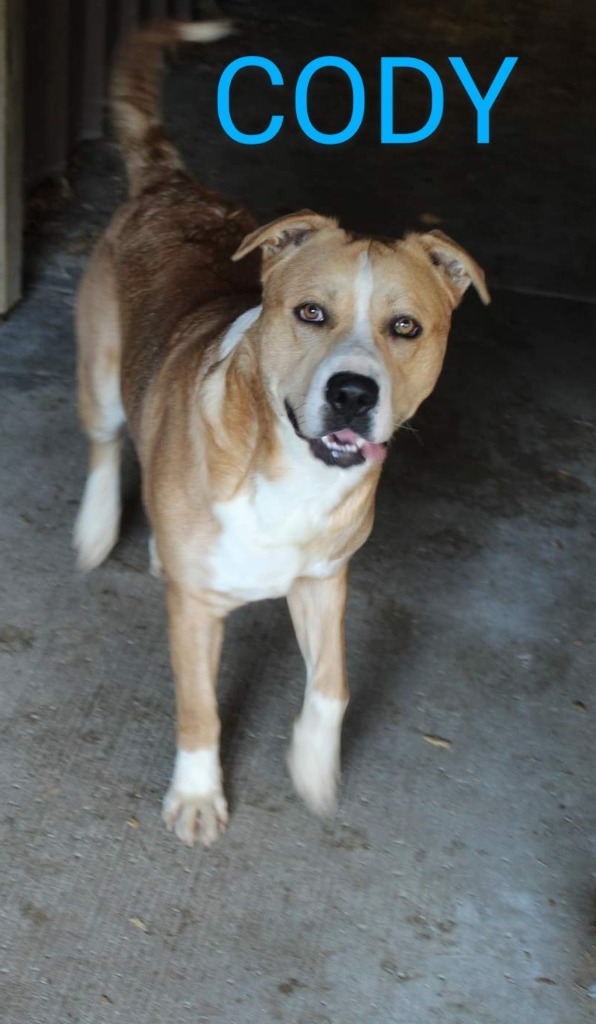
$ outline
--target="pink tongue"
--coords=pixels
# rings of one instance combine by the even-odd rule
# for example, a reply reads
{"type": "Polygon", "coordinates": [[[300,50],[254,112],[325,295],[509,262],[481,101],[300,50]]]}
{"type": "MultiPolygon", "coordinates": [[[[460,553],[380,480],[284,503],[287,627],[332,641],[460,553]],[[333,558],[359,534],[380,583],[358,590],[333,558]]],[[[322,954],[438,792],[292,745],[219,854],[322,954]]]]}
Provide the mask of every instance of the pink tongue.
{"type": "MultiPolygon", "coordinates": [[[[366,440],[364,444],[360,449],[364,457],[374,462],[380,463],[385,459],[387,451],[386,447],[381,444],[376,444],[366,440]]],[[[355,444],[361,440],[361,436],[347,427],[341,430],[334,432],[334,436],[342,443],[355,444]]]]}

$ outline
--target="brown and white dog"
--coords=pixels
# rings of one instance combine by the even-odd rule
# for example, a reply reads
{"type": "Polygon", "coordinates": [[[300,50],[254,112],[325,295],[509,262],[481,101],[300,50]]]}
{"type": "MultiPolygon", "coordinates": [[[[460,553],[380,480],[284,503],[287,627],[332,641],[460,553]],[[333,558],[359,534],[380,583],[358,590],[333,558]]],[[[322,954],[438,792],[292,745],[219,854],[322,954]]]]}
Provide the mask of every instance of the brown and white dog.
{"type": "Polygon", "coordinates": [[[115,216],[91,258],[78,295],[79,398],[82,423],[90,441],[89,473],[75,530],[79,564],[87,571],[103,561],[117,540],[120,512],[119,469],[122,429],[127,422],[141,463],[144,501],[152,529],[151,566],[165,577],[177,705],[177,752],[171,785],[164,801],[164,819],[183,841],[210,844],[228,821],[220,764],[216,683],[225,615],[245,602],[285,595],[306,667],[306,696],[294,730],[287,764],[296,789],[313,810],[324,813],[333,807],[339,767],[341,725],[347,703],[343,632],[348,560],[370,535],[375,494],[388,441],[431,392],[441,370],[452,313],[470,283],[489,302],[482,271],[466,252],[440,232],[412,234],[401,240],[357,236],[339,227],[335,220],[305,210],[258,228],[249,213],[232,201],[193,182],[163,131],[156,101],[162,49],[181,40],[208,42],[227,33],[226,23],[163,23],[141,30],[124,46],[113,77],[112,106],[130,182],[130,199],[115,216]]]}

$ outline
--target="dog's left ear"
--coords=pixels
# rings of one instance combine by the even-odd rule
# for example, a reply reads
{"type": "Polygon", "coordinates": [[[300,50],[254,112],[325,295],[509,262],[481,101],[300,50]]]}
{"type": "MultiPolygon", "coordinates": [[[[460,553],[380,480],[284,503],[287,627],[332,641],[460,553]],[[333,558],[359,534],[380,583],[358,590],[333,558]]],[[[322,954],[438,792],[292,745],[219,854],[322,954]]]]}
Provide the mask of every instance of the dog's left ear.
{"type": "Polygon", "coordinates": [[[427,252],[430,260],[450,294],[454,307],[458,305],[469,285],[473,285],[483,303],[488,304],[491,300],[485,281],[485,274],[481,268],[466,251],[440,230],[433,230],[427,233],[408,236],[419,242],[427,252]]]}
{"type": "Polygon", "coordinates": [[[326,228],[333,229],[337,227],[336,221],[308,210],[304,210],[297,213],[283,217],[255,230],[246,237],[232,257],[234,261],[240,260],[260,246],[263,258],[263,269],[268,268],[280,259],[291,255],[317,232],[326,228]]]}

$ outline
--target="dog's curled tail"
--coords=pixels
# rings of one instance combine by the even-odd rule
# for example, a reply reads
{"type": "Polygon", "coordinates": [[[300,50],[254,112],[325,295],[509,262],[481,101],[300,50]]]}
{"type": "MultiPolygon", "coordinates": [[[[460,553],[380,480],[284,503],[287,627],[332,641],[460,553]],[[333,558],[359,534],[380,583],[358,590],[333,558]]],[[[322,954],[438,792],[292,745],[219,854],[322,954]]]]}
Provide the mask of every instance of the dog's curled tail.
{"type": "Polygon", "coordinates": [[[169,173],[183,168],[183,163],[176,149],[167,137],[162,124],[159,97],[159,82],[164,50],[183,42],[208,43],[227,36],[232,30],[231,23],[225,20],[193,22],[167,20],[152,23],[136,32],[125,40],[117,56],[111,80],[111,98],[112,116],[128,173],[130,194],[134,196],[169,173]]]}

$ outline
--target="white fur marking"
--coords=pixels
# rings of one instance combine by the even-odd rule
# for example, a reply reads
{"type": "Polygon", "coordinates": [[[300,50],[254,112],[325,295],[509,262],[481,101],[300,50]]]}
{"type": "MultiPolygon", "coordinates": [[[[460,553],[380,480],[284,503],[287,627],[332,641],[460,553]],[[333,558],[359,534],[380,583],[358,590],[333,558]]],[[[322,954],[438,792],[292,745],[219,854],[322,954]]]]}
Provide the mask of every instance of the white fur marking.
{"type": "Polygon", "coordinates": [[[155,577],[160,579],[163,575],[162,565],[157,546],[154,534],[152,533],[149,538],[148,547],[149,550],[150,574],[155,577]]]}
{"type": "Polygon", "coordinates": [[[340,771],[340,747],[342,722],[348,701],[325,697],[308,686],[301,714],[294,724],[292,741],[287,760],[288,768],[297,792],[315,813],[323,814],[331,812],[335,805],[335,790],[340,771]]]}
{"type": "Polygon", "coordinates": [[[358,268],[355,283],[356,313],[355,329],[354,333],[359,344],[373,345],[373,333],[371,324],[370,311],[373,288],[373,269],[368,252],[362,252],[358,257],[358,268]]]}
{"type": "Polygon", "coordinates": [[[76,520],[74,534],[74,546],[78,553],[78,565],[87,572],[99,565],[107,556],[116,542],[118,534],[120,513],[119,459],[115,457],[96,468],[90,473],[87,479],[80,509],[76,520]]]}
{"type": "Polygon", "coordinates": [[[198,749],[191,752],[183,750],[177,750],[172,781],[172,787],[181,795],[193,797],[209,795],[214,789],[221,789],[221,771],[217,746],[198,749]]]}
{"type": "Polygon", "coordinates": [[[163,815],[168,826],[185,843],[192,845],[197,829],[202,845],[210,846],[225,827],[228,820],[227,804],[222,789],[222,776],[217,745],[190,752],[182,750],[177,751],[172,781],[164,800],[163,815]]]}
{"type": "Polygon", "coordinates": [[[378,383],[380,390],[379,402],[372,416],[373,430],[372,439],[382,442],[387,441],[392,431],[391,388],[390,376],[381,353],[374,340],[371,305],[374,282],[373,266],[367,251],[358,254],[356,272],[353,280],[354,312],[353,328],[344,340],[318,366],[312,379],[304,408],[304,428],[307,433],[315,435],[322,431],[327,383],[333,374],[340,372],[351,372],[371,377],[378,383]]]}
{"type": "Polygon", "coordinates": [[[101,427],[90,430],[90,437],[100,443],[107,443],[116,439],[126,421],[125,413],[122,402],[119,377],[115,375],[109,375],[102,381],[100,398],[101,406],[101,427]]]}
{"type": "Polygon", "coordinates": [[[210,557],[211,574],[208,585],[214,590],[226,592],[243,600],[256,600],[286,595],[294,581],[300,575],[330,575],[333,570],[332,564],[327,569],[319,551],[318,555],[309,559],[304,549],[324,532],[330,514],[359,482],[367,471],[366,464],[346,471],[327,466],[314,458],[305,442],[297,437],[289,423],[282,428],[286,467],[285,476],[274,480],[258,477],[232,500],[214,505],[214,512],[222,528],[210,557]]]}
{"type": "Polygon", "coordinates": [[[219,355],[220,359],[225,359],[236,347],[240,342],[249,328],[254,324],[261,314],[262,306],[260,305],[246,311],[238,317],[230,326],[220,342],[219,355]]]}

